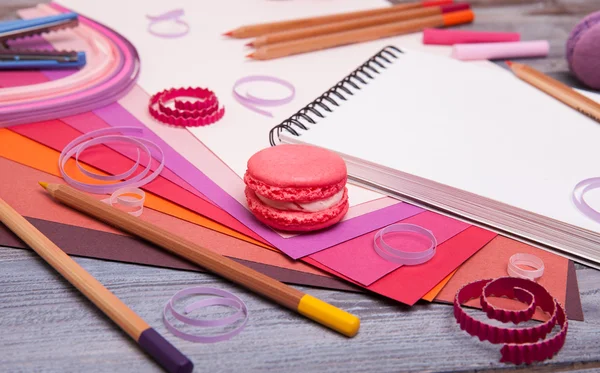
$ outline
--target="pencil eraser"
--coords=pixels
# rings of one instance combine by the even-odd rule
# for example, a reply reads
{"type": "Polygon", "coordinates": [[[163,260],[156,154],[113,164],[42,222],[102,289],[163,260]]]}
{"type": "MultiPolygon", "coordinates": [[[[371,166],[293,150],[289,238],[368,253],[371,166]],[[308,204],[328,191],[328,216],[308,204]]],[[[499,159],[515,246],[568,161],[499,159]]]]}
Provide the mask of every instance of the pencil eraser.
{"type": "Polygon", "coordinates": [[[581,82],[591,88],[600,90],[600,12],[596,12],[587,16],[578,23],[571,32],[567,44],[567,58],[570,70],[581,82]]]}
{"type": "Polygon", "coordinates": [[[486,43],[509,42],[520,41],[520,33],[496,32],[484,32],[476,31],[458,30],[442,29],[428,28],[423,31],[423,43],[433,45],[449,45],[473,43],[486,43]]]}
{"type": "Polygon", "coordinates": [[[138,340],[138,343],[142,349],[164,368],[168,373],[190,373],[193,369],[193,363],[153,328],[148,328],[142,332],[138,340]]]}
{"type": "Polygon", "coordinates": [[[549,51],[549,45],[548,41],[542,40],[537,41],[517,42],[489,43],[467,44],[458,44],[454,45],[452,53],[453,58],[461,60],[484,60],[503,59],[533,57],[544,57],[548,55],[549,51]]]}

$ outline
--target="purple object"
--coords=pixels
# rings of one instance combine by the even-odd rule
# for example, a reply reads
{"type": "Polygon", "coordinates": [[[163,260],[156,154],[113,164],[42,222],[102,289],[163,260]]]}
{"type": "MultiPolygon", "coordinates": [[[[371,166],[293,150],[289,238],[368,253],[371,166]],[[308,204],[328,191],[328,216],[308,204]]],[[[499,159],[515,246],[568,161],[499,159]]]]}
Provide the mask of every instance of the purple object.
{"type": "Polygon", "coordinates": [[[182,290],[178,292],[168,301],[163,310],[163,320],[166,327],[173,334],[181,338],[192,342],[209,343],[213,343],[227,340],[237,335],[242,331],[246,324],[248,319],[248,310],[245,304],[240,298],[229,292],[215,288],[205,287],[190,287],[182,290]],[[190,304],[185,307],[184,311],[185,315],[197,309],[218,305],[230,307],[238,310],[238,312],[220,319],[196,319],[190,318],[178,312],[174,306],[174,301],[191,295],[216,295],[216,297],[206,298],[190,304]],[[167,316],[169,313],[184,324],[200,327],[213,327],[220,326],[225,327],[233,324],[239,320],[243,321],[233,329],[223,333],[209,336],[190,334],[179,329],[168,320],[167,316]]]}
{"type": "Polygon", "coordinates": [[[138,344],[142,347],[142,349],[157,361],[167,372],[174,373],[188,373],[193,371],[193,363],[155,330],[152,327],[143,331],[138,340],[138,344]]]}
{"type": "Polygon", "coordinates": [[[566,48],[567,58],[571,72],[583,83],[591,88],[600,90],[600,12],[596,12],[587,16],[575,26],[568,39],[566,48]]]}
{"type": "Polygon", "coordinates": [[[586,179],[578,183],[573,190],[572,199],[577,208],[584,214],[596,222],[600,223],[600,212],[599,212],[588,205],[584,198],[585,193],[591,190],[600,188],[600,177],[596,177],[587,179],[586,179]]]}
{"type": "Polygon", "coordinates": [[[257,75],[255,76],[249,76],[242,78],[235,82],[233,89],[233,96],[238,102],[249,109],[265,116],[272,117],[272,113],[258,108],[255,106],[280,106],[291,102],[295,96],[295,87],[290,83],[284,80],[270,76],[261,76],[257,75]],[[258,81],[270,82],[282,85],[290,90],[290,95],[280,99],[265,99],[257,97],[247,92],[245,96],[238,92],[238,88],[240,85],[252,82],[260,82],[258,81]]]}
{"type": "Polygon", "coordinates": [[[158,16],[153,16],[145,15],[151,21],[148,27],[148,32],[153,35],[158,37],[169,38],[177,38],[186,35],[189,31],[190,27],[188,23],[179,18],[184,15],[184,9],[176,9],[158,16]],[[164,33],[158,32],[153,30],[153,25],[160,22],[167,21],[172,20],[176,23],[184,26],[186,28],[184,30],[176,33],[164,33]]]}

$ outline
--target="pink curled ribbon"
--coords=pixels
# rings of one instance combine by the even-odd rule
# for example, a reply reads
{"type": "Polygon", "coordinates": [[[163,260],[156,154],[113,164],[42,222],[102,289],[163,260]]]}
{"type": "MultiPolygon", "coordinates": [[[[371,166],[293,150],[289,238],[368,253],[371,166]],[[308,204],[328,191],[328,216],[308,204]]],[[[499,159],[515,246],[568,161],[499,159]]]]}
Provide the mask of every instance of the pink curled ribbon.
{"type": "Polygon", "coordinates": [[[151,21],[148,26],[148,32],[153,35],[158,37],[169,38],[174,38],[181,37],[187,34],[190,28],[189,24],[180,18],[184,15],[184,9],[176,9],[165,13],[158,16],[145,15],[151,21]],[[178,24],[184,26],[184,30],[179,32],[171,33],[163,33],[155,31],[153,28],[154,25],[161,22],[170,21],[168,20],[172,20],[178,24]]]}
{"type": "Polygon", "coordinates": [[[271,112],[259,108],[256,106],[263,106],[272,107],[284,105],[292,101],[295,96],[295,87],[290,83],[284,80],[271,76],[255,75],[253,76],[247,76],[236,81],[233,87],[233,96],[240,104],[255,112],[269,117],[273,117],[271,112]],[[256,82],[261,82],[259,81],[275,83],[283,86],[289,89],[290,93],[288,96],[278,99],[266,99],[257,97],[248,92],[247,91],[244,95],[239,92],[239,86],[247,83],[256,82]]]}
{"type": "Polygon", "coordinates": [[[145,192],[138,188],[128,187],[117,189],[109,198],[106,198],[101,201],[113,206],[116,204],[130,208],[133,211],[127,211],[130,215],[138,217],[143,213],[144,204],[145,200],[145,192]],[[132,194],[137,196],[137,198],[135,197],[128,196],[125,194],[132,194]]]}
{"type": "Polygon", "coordinates": [[[85,192],[97,194],[111,194],[122,188],[139,188],[155,179],[160,174],[164,167],[165,161],[164,155],[162,149],[152,142],[143,138],[134,136],[128,136],[120,134],[116,135],[110,133],[142,132],[143,129],[135,127],[115,127],[101,129],[89,132],[78,137],[72,141],[64,148],[59,157],[58,166],[63,178],[67,183],[75,188],[85,192]],[[80,155],[89,147],[108,143],[127,143],[137,146],[137,158],[135,164],[128,170],[120,174],[107,176],[88,171],[83,168],[79,161],[80,155]],[[94,184],[77,181],[67,174],[65,170],[65,163],[75,155],[75,161],[80,172],[89,177],[103,182],[112,181],[116,182],[109,184],[94,184]],[[160,154],[160,165],[151,173],[152,153],[148,146],[153,148],[160,154]],[[147,156],[147,163],[144,170],[130,178],[136,171],[140,163],[140,148],[147,156]]]}
{"type": "Polygon", "coordinates": [[[461,329],[482,341],[486,340],[494,344],[504,344],[501,350],[501,362],[508,362],[516,364],[530,364],[536,361],[543,361],[552,357],[559,352],[565,343],[568,327],[568,323],[563,306],[542,286],[534,281],[526,279],[510,277],[480,280],[468,284],[459,289],[454,300],[454,316],[461,329]],[[476,319],[465,312],[462,305],[472,299],[479,299],[480,305],[488,318],[505,323],[511,322],[517,324],[531,319],[537,307],[550,316],[548,320],[535,326],[519,328],[495,326],[476,319]],[[495,306],[487,300],[491,297],[505,297],[517,300],[527,305],[524,309],[518,310],[503,309],[495,306]],[[557,324],[560,330],[555,335],[548,337],[557,324]]]}
{"type": "Polygon", "coordinates": [[[591,190],[595,189],[600,188],[600,177],[595,177],[593,178],[585,179],[577,184],[573,190],[572,199],[576,207],[585,215],[596,222],[600,223],[600,212],[588,205],[584,198],[585,193],[591,190]]]}
{"type": "Polygon", "coordinates": [[[432,232],[417,225],[401,223],[397,224],[393,224],[378,231],[374,238],[374,249],[382,258],[391,262],[403,265],[416,265],[424,263],[430,260],[436,253],[437,242],[435,237],[432,232]],[[429,247],[425,250],[417,252],[407,251],[392,247],[384,239],[385,235],[394,232],[405,232],[416,233],[426,237],[430,240],[431,243],[429,247]]]}
{"type": "Polygon", "coordinates": [[[239,334],[243,329],[247,323],[249,313],[246,305],[240,298],[229,292],[211,287],[190,287],[182,290],[178,292],[168,301],[163,310],[163,320],[166,327],[170,332],[179,337],[188,341],[204,343],[213,343],[227,340],[239,334]],[[182,331],[170,322],[167,317],[169,313],[176,319],[187,325],[199,327],[226,327],[232,325],[240,320],[243,320],[238,326],[231,330],[219,334],[207,336],[203,335],[192,334],[182,331]],[[218,319],[203,319],[191,318],[185,315],[195,310],[216,305],[225,306],[238,310],[234,314],[218,319]],[[189,304],[185,306],[183,314],[176,310],[174,304],[177,300],[191,295],[216,295],[216,297],[206,298],[189,304]]]}

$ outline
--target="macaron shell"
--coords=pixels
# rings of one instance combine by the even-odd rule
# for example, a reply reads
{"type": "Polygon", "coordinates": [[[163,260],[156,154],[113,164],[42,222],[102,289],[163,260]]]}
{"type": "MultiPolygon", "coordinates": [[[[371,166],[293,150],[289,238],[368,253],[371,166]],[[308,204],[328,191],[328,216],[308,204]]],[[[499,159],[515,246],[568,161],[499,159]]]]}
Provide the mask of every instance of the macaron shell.
{"type": "Polygon", "coordinates": [[[247,172],[256,180],[274,187],[310,188],[315,187],[325,187],[339,184],[347,178],[347,171],[345,163],[341,157],[335,153],[316,146],[283,144],[261,150],[249,158],[247,172]]]}
{"type": "Polygon", "coordinates": [[[280,201],[299,202],[310,202],[328,198],[334,195],[344,188],[347,180],[345,177],[336,184],[320,187],[320,186],[299,188],[300,187],[283,187],[273,186],[252,177],[250,173],[246,172],[244,176],[244,181],[247,186],[255,192],[269,199],[280,201]]]}
{"type": "Polygon", "coordinates": [[[271,227],[282,231],[303,232],[323,229],[339,222],[347,212],[349,208],[347,189],[345,189],[344,194],[339,203],[326,210],[312,213],[299,212],[278,210],[266,205],[259,200],[250,188],[246,188],[245,193],[248,205],[251,211],[258,220],[271,227]]]}
{"type": "Polygon", "coordinates": [[[593,89],[600,89],[600,12],[596,12],[587,16],[578,23],[571,32],[567,42],[567,59],[570,69],[578,79],[593,89]]]}

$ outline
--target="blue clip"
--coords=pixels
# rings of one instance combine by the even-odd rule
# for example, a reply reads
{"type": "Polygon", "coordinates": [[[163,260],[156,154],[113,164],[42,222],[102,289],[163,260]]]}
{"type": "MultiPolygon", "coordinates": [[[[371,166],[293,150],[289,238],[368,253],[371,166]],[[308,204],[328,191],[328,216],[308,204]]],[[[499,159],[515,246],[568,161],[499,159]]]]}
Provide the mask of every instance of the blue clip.
{"type": "MultiPolygon", "coordinates": [[[[47,69],[70,68],[78,68],[86,65],[86,57],[84,52],[41,51],[17,49],[5,49],[0,47],[0,70],[11,69],[47,69]]],[[[74,27],[78,25],[78,15],[72,12],[57,15],[32,19],[0,22],[0,42],[6,45],[6,41],[22,38],[27,36],[38,35],[62,29],[74,27]]]]}

